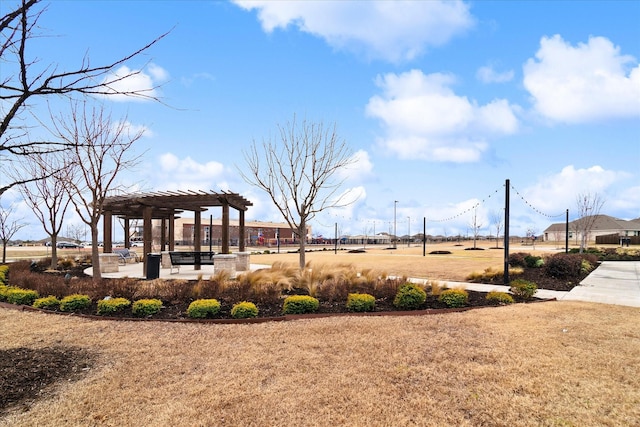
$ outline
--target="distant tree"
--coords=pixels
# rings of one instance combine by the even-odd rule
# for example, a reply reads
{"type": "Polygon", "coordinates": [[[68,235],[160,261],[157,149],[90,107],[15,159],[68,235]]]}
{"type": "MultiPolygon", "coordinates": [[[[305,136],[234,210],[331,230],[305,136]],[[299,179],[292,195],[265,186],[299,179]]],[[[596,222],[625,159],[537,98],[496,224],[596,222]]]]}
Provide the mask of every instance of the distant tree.
{"type": "Polygon", "coordinates": [[[533,250],[535,250],[536,235],[537,231],[535,228],[531,227],[527,229],[526,234],[526,238],[531,241],[533,250]]]}
{"type": "Polygon", "coordinates": [[[130,169],[137,165],[140,155],[132,155],[132,146],[143,136],[143,130],[133,130],[125,118],[115,122],[102,106],[89,107],[86,103],[72,102],[69,117],[60,116],[54,119],[56,137],[70,145],[73,149],[69,152],[71,164],[71,175],[66,183],[66,187],[76,211],[84,223],[88,225],[91,232],[93,277],[96,282],[101,278],[99,259],[98,236],[98,224],[100,220],[105,199],[110,191],[115,190],[116,178],[120,172],[130,169]]]}
{"type": "Polygon", "coordinates": [[[337,172],[353,163],[352,153],[344,141],[339,138],[335,126],[326,126],[322,123],[297,122],[295,117],[284,126],[278,125],[280,140],[264,139],[259,143],[254,140],[249,151],[243,153],[249,169],[247,173],[241,172],[247,182],[265,191],[271,199],[299,239],[299,259],[300,269],[305,268],[305,248],[308,222],[318,213],[332,207],[345,206],[344,197],[335,194],[344,180],[336,179],[337,172]]]}
{"type": "Polygon", "coordinates": [[[474,208],[474,212],[473,214],[472,221],[469,225],[472,231],[473,239],[473,248],[476,249],[477,247],[477,240],[479,236],[480,231],[483,226],[478,220],[477,215],[477,208],[474,208]]]}
{"type": "Polygon", "coordinates": [[[2,264],[6,263],[6,249],[9,242],[17,232],[28,224],[23,222],[24,218],[18,218],[11,220],[10,218],[14,213],[16,206],[12,205],[8,208],[2,208],[0,205],[0,240],[2,243],[2,264]]]}
{"type": "MultiPolygon", "coordinates": [[[[5,164],[19,158],[39,153],[47,153],[71,148],[67,141],[54,141],[32,140],[23,116],[32,110],[36,100],[59,96],[84,95],[120,95],[157,100],[152,89],[121,90],[117,84],[137,75],[141,71],[133,71],[123,74],[113,72],[131,58],[138,56],[164,37],[166,33],[134,52],[104,65],[92,66],[88,57],[84,57],[77,68],[65,71],[54,62],[47,62],[30,54],[32,41],[41,37],[39,21],[46,8],[38,8],[39,0],[20,0],[9,7],[9,1],[2,0],[2,10],[6,12],[0,19],[0,102],[2,113],[0,124],[0,160],[5,164]]],[[[18,180],[13,180],[0,188],[0,196],[11,187],[44,178],[39,175],[18,180]]]]}
{"type": "Polygon", "coordinates": [[[587,193],[578,194],[576,198],[577,210],[579,215],[579,219],[575,221],[576,231],[580,236],[580,247],[579,252],[583,253],[587,246],[590,234],[592,231],[601,209],[605,202],[601,195],[597,193],[587,193]]]}
{"type": "MultiPolygon", "coordinates": [[[[23,183],[19,188],[24,200],[31,208],[50,238],[52,252],[51,261],[51,268],[57,268],[57,239],[60,233],[70,201],[68,193],[65,189],[66,183],[69,179],[70,167],[66,156],[61,152],[53,152],[49,153],[35,153],[22,159],[20,171],[28,176],[47,176],[48,178],[23,183]]],[[[21,181],[29,181],[25,179],[21,181]]]]}
{"type": "Polygon", "coordinates": [[[500,234],[502,230],[504,223],[504,214],[500,211],[492,210],[489,215],[491,224],[495,228],[496,232],[496,248],[500,247],[499,246],[500,234]]]}

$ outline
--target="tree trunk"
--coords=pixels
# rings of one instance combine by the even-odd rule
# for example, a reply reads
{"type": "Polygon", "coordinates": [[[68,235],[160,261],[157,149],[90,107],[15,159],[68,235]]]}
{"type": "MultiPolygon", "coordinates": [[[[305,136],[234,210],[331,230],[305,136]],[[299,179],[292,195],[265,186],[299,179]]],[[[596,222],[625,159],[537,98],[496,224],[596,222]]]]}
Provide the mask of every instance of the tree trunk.
{"type": "Polygon", "coordinates": [[[306,263],[306,221],[302,218],[298,227],[299,247],[299,264],[301,272],[304,268],[306,263]]]}
{"type": "Polygon", "coordinates": [[[52,234],[50,235],[51,255],[51,268],[56,270],[58,262],[57,249],[57,234],[52,234]]]}
{"type": "Polygon", "coordinates": [[[93,224],[91,227],[92,252],[92,260],[93,282],[95,283],[101,280],[101,275],[99,259],[98,234],[98,229],[97,224],[93,224]]]}
{"type": "Polygon", "coordinates": [[[4,265],[6,262],[6,254],[7,242],[5,241],[3,241],[2,262],[4,265]]]}

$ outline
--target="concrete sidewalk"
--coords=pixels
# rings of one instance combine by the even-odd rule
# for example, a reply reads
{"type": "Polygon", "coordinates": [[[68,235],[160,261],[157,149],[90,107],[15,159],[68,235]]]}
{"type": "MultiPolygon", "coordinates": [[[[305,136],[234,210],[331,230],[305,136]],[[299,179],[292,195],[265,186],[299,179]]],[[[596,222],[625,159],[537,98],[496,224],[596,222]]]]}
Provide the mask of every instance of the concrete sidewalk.
{"type": "Polygon", "coordinates": [[[599,267],[580,283],[580,285],[575,287],[562,298],[564,300],[576,300],[628,306],[636,307],[640,307],[640,262],[634,261],[603,261],[599,267]]]}
{"type": "MultiPolygon", "coordinates": [[[[627,306],[640,307],[640,262],[634,261],[603,261],[600,266],[569,292],[540,289],[536,292],[535,297],[547,299],[555,298],[559,300],[574,300],[627,306]]],[[[439,281],[450,288],[460,287],[470,290],[484,292],[497,291],[508,292],[509,286],[458,282],[439,281]]],[[[419,283],[425,283],[425,279],[410,279],[419,283]]]]}

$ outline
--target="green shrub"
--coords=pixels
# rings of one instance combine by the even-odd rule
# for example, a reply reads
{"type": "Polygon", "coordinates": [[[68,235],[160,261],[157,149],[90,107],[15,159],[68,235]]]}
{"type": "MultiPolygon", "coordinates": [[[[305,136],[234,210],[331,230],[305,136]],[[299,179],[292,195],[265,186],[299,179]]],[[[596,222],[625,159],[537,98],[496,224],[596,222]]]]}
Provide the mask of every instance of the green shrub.
{"type": "Polygon", "coordinates": [[[505,292],[496,291],[492,291],[487,294],[486,299],[489,301],[494,301],[502,305],[506,305],[514,303],[512,296],[505,292]]]}
{"type": "Polygon", "coordinates": [[[255,304],[251,302],[244,301],[234,305],[231,310],[231,316],[236,319],[253,318],[258,317],[258,309],[255,304]]]}
{"type": "Polygon", "coordinates": [[[586,274],[592,271],[594,267],[593,266],[587,259],[583,259],[581,262],[581,265],[580,270],[582,274],[586,274]]]}
{"type": "Polygon", "coordinates": [[[14,289],[14,287],[0,284],[0,301],[7,301],[7,297],[8,293],[9,290],[14,289]]]}
{"type": "Polygon", "coordinates": [[[125,298],[115,298],[103,299],[97,302],[97,315],[107,315],[115,313],[122,311],[131,305],[131,301],[125,298]]]}
{"type": "Polygon", "coordinates": [[[524,257],[524,261],[527,268],[539,268],[543,266],[544,264],[542,257],[538,256],[528,255],[524,257]]]}
{"type": "Polygon", "coordinates": [[[78,294],[73,294],[65,297],[60,301],[60,310],[66,312],[73,312],[82,310],[88,308],[91,304],[91,300],[88,295],[78,294]]]}
{"type": "Polygon", "coordinates": [[[348,310],[355,312],[362,312],[373,311],[375,306],[375,297],[369,294],[359,293],[349,293],[347,299],[346,306],[348,310]]]}
{"type": "Polygon", "coordinates": [[[36,299],[33,304],[33,307],[37,308],[53,310],[58,308],[60,304],[60,300],[59,300],[54,296],[47,296],[49,297],[44,297],[36,299]]]}
{"type": "Polygon", "coordinates": [[[34,302],[39,296],[36,290],[25,289],[17,288],[13,287],[8,290],[6,294],[6,298],[8,303],[19,305],[26,305],[31,306],[34,302]]]}
{"type": "Polygon", "coordinates": [[[190,303],[189,307],[187,309],[187,315],[192,318],[202,318],[211,317],[215,315],[220,311],[221,305],[218,300],[214,299],[199,299],[190,303]]]}
{"type": "Polygon", "coordinates": [[[8,280],[9,265],[0,265],[0,285],[6,285],[8,280]]]}
{"type": "Polygon", "coordinates": [[[134,302],[132,306],[132,313],[136,316],[143,317],[147,317],[156,314],[161,310],[162,306],[162,301],[158,299],[142,299],[134,302]]]}
{"type": "Polygon", "coordinates": [[[398,291],[393,302],[394,306],[400,309],[410,310],[417,309],[425,302],[427,295],[423,288],[415,284],[404,284],[398,291]]]}
{"type": "Polygon", "coordinates": [[[286,298],[283,305],[283,314],[302,314],[315,312],[319,307],[319,302],[316,298],[306,295],[294,295],[286,298]]]}
{"type": "Polygon", "coordinates": [[[537,286],[535,283],[521,279],[517,279],[510,282],[510,291],[516,296],[525,299],[530,299],[537,291],[537,286]]]}
{"type": "Polygon", "coordinates": [[[465,290],[461,289],[448,289],[441,293],[438,299],[441,302],[445,303],[448,307],[453,308],[462,307],[466,305],[468,301],[468,294],[465,290]]]}

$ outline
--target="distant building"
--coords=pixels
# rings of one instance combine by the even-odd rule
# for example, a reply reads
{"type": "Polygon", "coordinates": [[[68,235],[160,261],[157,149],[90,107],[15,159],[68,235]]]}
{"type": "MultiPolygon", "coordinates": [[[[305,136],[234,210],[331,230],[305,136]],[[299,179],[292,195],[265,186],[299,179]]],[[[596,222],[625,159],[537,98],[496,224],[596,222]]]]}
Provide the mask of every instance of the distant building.
{"type": "MultiPolygon", "coordinates": [[[[619,219],[606,215],[597,215],[592,228],[586,241],[595,241],[596,237],[615,234],[627,237],[640,236],[640,218],[632,220],[625,220],[619,219]]],[[[566,223],[554,223],[544,230],[543,237],[545,241],[556,242],[560,241],[564,242],[566,234],[566,223]]],[[[581,237],[580,232],[578,229],[581,219],[577,219],[568,223],[569,240],[579,242],[581,237]]]]}
{"type": "MultiPolygon", "coordinates": [[[[299,240],[287,223],[280,223],[256,221],[245,221],[245,246],[277,246],[279,235],[281,245],[295,244],[299,240]]],[[[222,238],[222,219],[218,218],[211,219],[202,217],[201,226],[202,245],[218,245],[222,238]]],[[[195,223],[194,218],[175,218],[175,244],[190,246],[194,243],[193,239],[195,223]]],[[[231,219],[229,232],[230,246],[238,246],[239,238],[239,221],[231,219]]],[[[160,221],[153,220],[153,240],[158,240],[161,233],[160,221]]],[[[131,241],[142,240],[142,226],[134,226],[131,241]]],[[[307,242],[311,242],[312,228],[307,226],[307,242]]]]}

